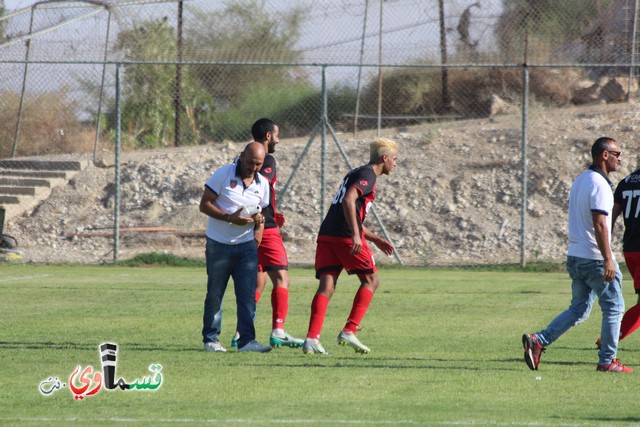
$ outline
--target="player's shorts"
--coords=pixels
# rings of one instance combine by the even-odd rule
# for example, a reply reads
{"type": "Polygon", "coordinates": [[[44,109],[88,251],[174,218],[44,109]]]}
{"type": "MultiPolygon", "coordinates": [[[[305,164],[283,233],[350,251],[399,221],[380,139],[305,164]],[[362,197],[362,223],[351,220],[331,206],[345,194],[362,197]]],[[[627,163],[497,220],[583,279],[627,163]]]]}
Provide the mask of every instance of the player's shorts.
{"type": "Polygon", "coordinates": [[[640,294],[640,252],[623,252],[624,257],[625,259],[626,265],[633,279],[634,287],[636,294],[640,294]]]}
{"type": "Polygon", "coordinates": [[[278,270],[288,270],[288,259],[286,251],[284,247],[281,235],[278,227],[264,229],[261,243],[258,247],[258,266],[259,272],[273,271],[278,270]]]}
{"type": "Polygon", "coordinates": [[[316,278],[326,273],[333,274],[337,277],[341,272],[343,268],[350,274],[371,274],[376,272],[376,268],[370,247],[365,239],[362,240],[363,246],[359,254],[355,255],[350,253],[352,242],[352,238],[345,238],[325,236],[319,236],[317,241],[315,262],[316,278]]]}

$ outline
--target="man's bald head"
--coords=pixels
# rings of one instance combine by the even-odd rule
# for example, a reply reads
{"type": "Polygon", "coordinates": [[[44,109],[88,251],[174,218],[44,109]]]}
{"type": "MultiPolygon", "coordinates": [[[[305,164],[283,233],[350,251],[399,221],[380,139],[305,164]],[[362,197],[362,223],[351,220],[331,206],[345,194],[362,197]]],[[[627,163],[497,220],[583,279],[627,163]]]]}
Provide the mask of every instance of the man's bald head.
{"type": "Polygon", "coordinates": [[[248,144],[247,144],[243,152],[245,156],[249,155],[250,156],[257,157],[261,157],[263,161],[264,160],[265,154],[264,145],[258,142],[252,142],[248,144]]]}
{"type": "Polygon", "coordinates": [[[241,172],[242,178],[247,178],[252,177],[262,168],[266,153],[263,144],[258,142],[252,142],[247,144],[241,155],[241,172]]]}

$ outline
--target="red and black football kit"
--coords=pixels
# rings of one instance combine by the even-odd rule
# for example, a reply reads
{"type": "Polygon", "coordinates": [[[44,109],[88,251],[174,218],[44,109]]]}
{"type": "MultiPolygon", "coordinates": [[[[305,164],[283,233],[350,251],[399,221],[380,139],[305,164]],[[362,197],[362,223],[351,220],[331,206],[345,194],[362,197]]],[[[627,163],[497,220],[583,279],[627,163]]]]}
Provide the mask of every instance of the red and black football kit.
{"type": "Polygon", "coordinates": [[[623,252],[627,266],[634,280],[634,286],[636,293],[640,293],[640,168],[623,179],[618,185],[614,193],[614,203],[620,205],[622,209],[621,215],[624,221],[625,229],[623,237],[623,252]]]}
{"type": "MultiPolygon", "coordinates": [[[[626,177],[619,183],[614,192],[614,203],[622,208],[621,215],[624,221],[625,229],[623,237],[623,253],[627,267],[634,281],[634,287],[636,294],[640,294],[640,168],[626,177]]],[[[640,325],[640,304],[636,304],[625,312],[621,322],[620,333],[620,340],[624,339],[637,329],[640,325]]]]}
{"type": "Polygon", "coordinates": [[[317,279],[322,273],[332,273],[338,276],[343,268],[350,274],[369,274],[376,271],[371,250],[364,236],[362,224],[375,197],[377,175],[369,164],[352,170],[343,180],[321,225],[317,240],[315,266],[317,279]],[[347,190],[352,187],[356,187],[359,196],[356,202],[356,212],[359,231],[362,239],[363,248],[360,253],[355,255],[350,253],[352,242],[352,233],[346,220],[342,203],[347,190]]]}
{"type": "MultiPolygon", "coordinates": [[[[343,268],[350,274],[374,274],[376,270],[371,250],[364,236],[362,224],[375,197],[377,176],[370,165],[365,165],[351,171],[343,180],[328,212],[321,226],[317,240],[315,266],[317,279],[324,274],[330,274],[338,277],[343,268]],[[359,196],[356,201],[356,213],[359,231],[362,241],[362,250],[357,254],[350,254],[353,241],[353,237],[345,216],[343,206],[343,200],[350,187],[355,187],[359,196]]],[[[349,316],[343,330],[348,333],[355,334],[368,309],[373,297],[373,292],[362,285],[356,293],[349,316]]],[[[330,298],[320,293],[316,293],[312,301],[310,320],[307,338],[319,339],[323,326],[330,298]]]]}
{"type": "Polygon", "coordinates": [[[288,260],[279,229],[279,225],[276,220],[280,215],[277,211],[276,196],[275,185],[277,181],[277,172],[276,159],[270,154],[266,154],[265,160],[259,173],[266,178],[269,183],[270,191],[270,205],[263,210],[263,214],[265,222],[265,228],[263,234],[262,242],[258,249],[259,265],[259,271],[288,270],[288,260]]]}
{"type": "MultiPolygon", "coordinates": [[[[283,218],[277,210],[275,185],[277,181],[277,171],[276,160],[272,154],[266,154],[260,173],[269,182],[270,194],[270,204],[262,211],[265,222],[265,227],[263,231],[262,241],[258,248],[258,268],[260,272],[264,272],[280,270],[288,270],[288,259],[279,229],[282,223],[278,224],[277,218],[283,218]]],[[[288,311],[288,289],[285,287],[274,286],[271,296],[272,314],[272,329],[283,329],[288,311]]],[[[256,304],[260,298],[260,294],[256,291],[256,304]]]]}

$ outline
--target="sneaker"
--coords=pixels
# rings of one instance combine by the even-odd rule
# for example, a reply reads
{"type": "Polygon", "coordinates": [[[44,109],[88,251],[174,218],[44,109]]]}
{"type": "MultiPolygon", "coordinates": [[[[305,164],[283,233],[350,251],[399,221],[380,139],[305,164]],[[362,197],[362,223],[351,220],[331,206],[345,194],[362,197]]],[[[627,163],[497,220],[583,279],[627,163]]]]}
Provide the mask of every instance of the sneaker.
{"type": "Polygon", "coordinates": [[[208,342],[204,342],[204,349],[205,351],[216,352],[224,352],[228,351],[218,342],[220,341],[212,341],[208,342]]]}
{"type": "Polygon", "coordinates": [[[522,337],[522,341],[524,349],[524,359],[528,367],[532,370],[537,370],[540,360],[541,354],[547,349],[541,345],[536,335],[534,334],[524,334],[522,337]]]}
{"type": "Polygon", "coordinates": [[[238,341],[240,337],[239,333],[236,331],[231,341],[231,344],[230,344],[232,348],[237,348],[238,346],[238,341]]]}
{"type": "Polygon", "coordinates": [[[338,336],[337,340],[339,345],[344,346],[348,345],[355,349],[356,353],[366,354],[370,353],[370,349],[359,341],[355,334],[345,332],[343,329],[338,336]]]}
{"type": "Polygon", "coordinates": [[[610,364],[597,364],[597,371],[604,372],[622,372],[626,373],[633,372],[633,369],[625,366],[618,360],[614,358],[610,364]]]}
{"type": "Polygon", "coordinates": [[[321,344],[318,339],[307,338],[304,342],[302,349],[304,354],[319,354],[328,355],[329,353],[325,350],[321,344]]]}
{"type": "Polygon", "coordinates": [[[253,340],[242,347],[238,348],[238,352],[256,352],[263,353],[268,352],[272,350],[272,347],[258,343],[257,341],[253,340]]]}
{"type": "Polygon", "coordinates": [[[302,347],[304,343],[304,340],[297,338],[291,336],[285,332],[281,334],[272,333],[270,337],[269,344],[274,347],[279,347],[284,346],[294,348],[298,347],[302,347]]]}

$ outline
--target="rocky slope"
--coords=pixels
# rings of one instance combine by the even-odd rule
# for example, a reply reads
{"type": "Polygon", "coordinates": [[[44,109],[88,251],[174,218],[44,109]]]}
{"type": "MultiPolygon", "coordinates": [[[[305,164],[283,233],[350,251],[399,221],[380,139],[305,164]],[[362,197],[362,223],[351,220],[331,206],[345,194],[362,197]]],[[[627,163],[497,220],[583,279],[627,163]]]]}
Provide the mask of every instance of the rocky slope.
{"type": "MultiPolygon", "coordinates": [[[[379,178],[374,212],[369,213],[366,224],[379,234],[385,232],[396,247],[399,258],[407,265],[427,265],[520,262],[521,132],[520,116],[514,115],[386,130],[382,135],[396,139],[400,146],[398,167],[392,176],[379,178]]],[[[528,204],[526,220],[526,259],[562,261],[566,247],[566,200],[572,179],[589,163],[589,146],[598,136],[607,135],[617,139],[623,150],[623,168],[612,178],[615,182],[638,166],[638,143],[636,132],[640,123],[640,112],[635,105],[619,104],[555,110],[533,109],[527,131],[528,204]]],[[[181,256],[203,258],[205,217],[197,211],[204,182],[214,169],[232,160],[242,149],[244,144],[225,143],[205,146],[123,153],[119,252],[121,260],[143,252],[169,252],[181,256]]],[[[17,238],[24,261],[96,263],[113,260],[113,242],[114,168],[91,166],[72,180],[68,186],[54,190],[51,197],[34,210],[7,223],[4,232],[17,238]]],[[[322,161],[323,144],[318,136],[309,146],[308,140],[287,140],[285,128],[276,152],[279,168],[280,209],[288,220],[282,231],[291,263],[312,263],[322,208],[326,211],[338,183],[350,168],[329,131],[322,161]],[[324,163],[325,184],[323,188],[321,171],[324,163]]],[[[338,135],[343,153],[353,167],[368,162],[368,143],[376,134],[361,133],[357,136],[338,135]]],[[[378,263],[396,263],[399,259],[386,256],[374,248],[374,254],[378,263]]],[[[618,252],[621,229],[618,225],[614,246],[618,252]]]]}

